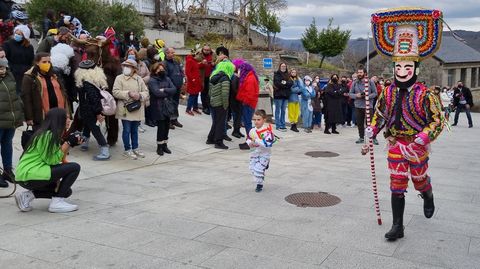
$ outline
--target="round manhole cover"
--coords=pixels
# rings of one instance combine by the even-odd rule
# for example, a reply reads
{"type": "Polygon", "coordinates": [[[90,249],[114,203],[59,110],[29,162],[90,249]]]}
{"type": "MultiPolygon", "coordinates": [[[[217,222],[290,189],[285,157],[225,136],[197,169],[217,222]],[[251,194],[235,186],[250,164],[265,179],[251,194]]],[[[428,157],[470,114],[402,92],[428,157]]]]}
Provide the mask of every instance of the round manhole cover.
{"type": "Polygon", "coordinates": [[[339,154],[334,152],[326,151],[309,151],[311,152],[306,152],[305,155],[310,156],[314,158],[325,157],[335,157],[339,156],[339,154]]]}
{"type": "Polygon", "coordinates": [[[339,197],[323,192],[304,192],[300,193],[296,193],[289,195],[285,198],[286,201],[299,207],[326,207],[335,205],[341,202],[341,200],[339,197]]]}

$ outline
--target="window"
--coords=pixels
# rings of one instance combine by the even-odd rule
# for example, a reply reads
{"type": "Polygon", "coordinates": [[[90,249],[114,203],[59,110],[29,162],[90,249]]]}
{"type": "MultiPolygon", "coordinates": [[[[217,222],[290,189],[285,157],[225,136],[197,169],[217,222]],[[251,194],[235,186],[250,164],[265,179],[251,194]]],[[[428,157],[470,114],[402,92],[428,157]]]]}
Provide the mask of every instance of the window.
{"type": "Polygon", "coordinates": [[[471,71],[471,83],[470,87],[473,88],[477,87],[477,68],[472,68],[471,71]]]}
{"type": "Polygon", "coordinates": [[[454,82],[455,72],[457,70],[453,69],[448,69],[448,76],[447,78],[448,84],[447,86],[449,87],[454,85],[455,81],[454,82]]]}
{"type": "Polygon", "coordinates": [[[465,84],[465,87],[467,83],[466,80],[467,69],[466,68],[462,68],[461,71],[460,78],[459,80],[465,84]]]}

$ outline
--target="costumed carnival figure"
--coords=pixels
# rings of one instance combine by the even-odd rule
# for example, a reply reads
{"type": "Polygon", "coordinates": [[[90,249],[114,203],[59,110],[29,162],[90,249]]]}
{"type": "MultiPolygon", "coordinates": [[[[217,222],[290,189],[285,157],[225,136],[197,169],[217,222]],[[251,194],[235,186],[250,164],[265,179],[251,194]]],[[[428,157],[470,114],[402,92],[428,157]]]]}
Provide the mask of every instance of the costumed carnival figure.
{"type": "MultiPolygon", "coordinates": [[[[426,218],[431,218],[435,211],[431,180],[428,174],[429,146],[440,134],[444,125],[444,120],[441,110],[441,103],[435,94],[429,91],[425,85],[417,82],[420,62],[426,58],[433,55],[440,46],[442,31],[442,11],[417,8],[404,8],[399,9],[382,10],[372,15],[372,28],[375,46],[380,54],[388,57],[392,57],[395,81],[392,85],[384,89],[379,98],[370,126],[366,128],[366,136],[370,138],[376,136],[381,129],[385,128],[384,135],[388,142],[388,166],[390,173],[391,202],[393,218],[393,224],[391,230],[384,235],[386,239],[395,240],[404,236],[403,216],[405,205],[405,195],[410,177],[415,188],[420,194],[424,201],[424,214],[426,218]]],[[[361,149],[363,154],[367,154],[368,146],[361,149]]]]}

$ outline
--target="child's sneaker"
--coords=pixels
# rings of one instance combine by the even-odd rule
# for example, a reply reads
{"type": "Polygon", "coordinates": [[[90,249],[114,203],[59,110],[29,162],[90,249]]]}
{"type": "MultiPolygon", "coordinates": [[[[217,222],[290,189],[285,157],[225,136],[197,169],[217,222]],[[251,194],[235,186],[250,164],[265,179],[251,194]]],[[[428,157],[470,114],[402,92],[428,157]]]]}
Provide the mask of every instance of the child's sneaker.
{"type": "Polygon", "coordinates": [[[257,184],[255,191],[256,193],[257,191],[257,193],[262,191],[263,189],[263,185],[261,184],[257,184]]]}
{"type": "Polygon", "coordinates": [[[133,160],[136,160],[137,159],[137,155],[131,150],[128,150],[124,152],[123,155],[123,156],[128,157],[133,160]]]}

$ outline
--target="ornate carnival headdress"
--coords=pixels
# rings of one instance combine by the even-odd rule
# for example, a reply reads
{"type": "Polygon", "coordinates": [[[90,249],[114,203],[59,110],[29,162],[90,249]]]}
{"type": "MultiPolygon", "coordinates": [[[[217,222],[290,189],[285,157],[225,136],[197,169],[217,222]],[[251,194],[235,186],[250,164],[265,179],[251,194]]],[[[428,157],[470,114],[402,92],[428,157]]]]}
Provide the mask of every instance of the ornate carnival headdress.
{"type": "Polygon", "coordinates": [[[421,61],[433,55],[440,47],[443,28],[442,12],[438,10],[410,7],[382,10],[371,15],[372,30],[375,47],[379,54],[392,58],[394,62],[399,61],[421,61]]]}

